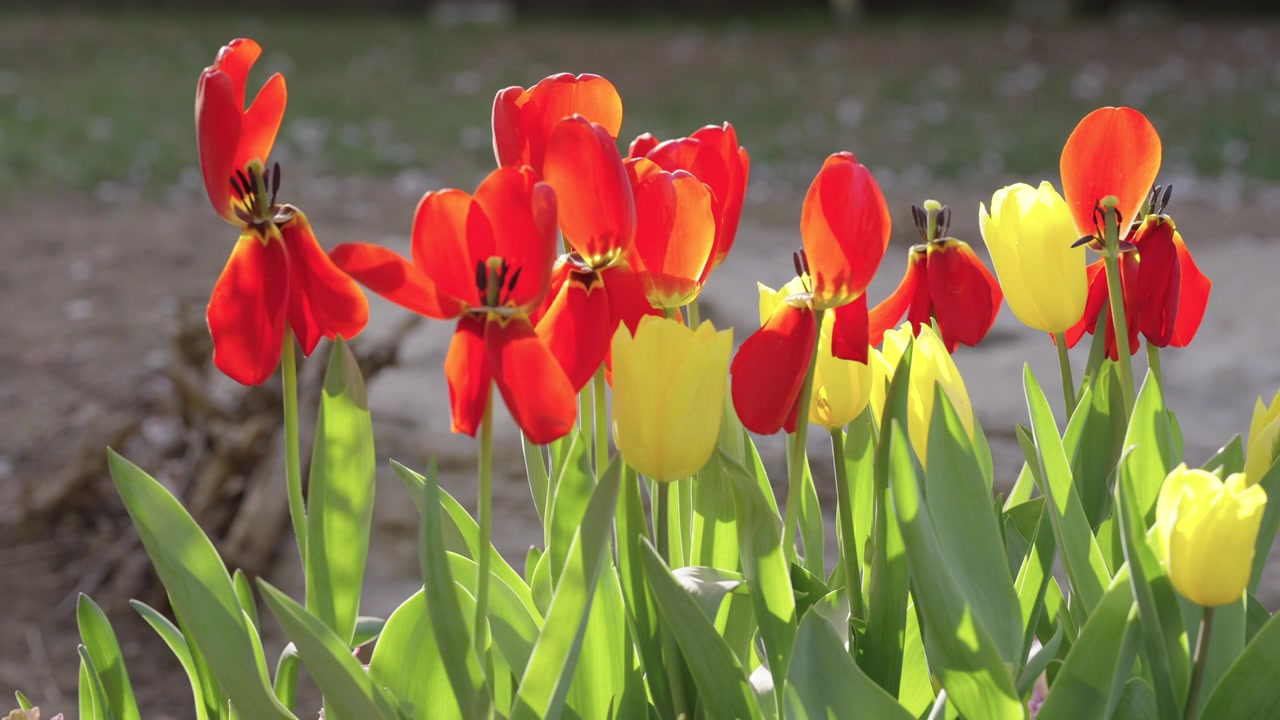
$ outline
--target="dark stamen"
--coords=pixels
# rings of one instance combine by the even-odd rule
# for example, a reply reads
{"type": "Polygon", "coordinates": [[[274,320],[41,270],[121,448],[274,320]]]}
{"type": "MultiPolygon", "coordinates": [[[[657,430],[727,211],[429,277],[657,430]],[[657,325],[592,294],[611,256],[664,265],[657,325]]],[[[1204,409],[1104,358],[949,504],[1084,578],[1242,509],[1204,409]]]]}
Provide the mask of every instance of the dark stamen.
{"type": "Polygon", "coordinates": [[[245,198],[245,192],[240,186],[238,180],[234,175],[230,179],[230,183],[232,187],[233,191],[237,198],[243,201],[245,198]]]}
{"type": "Polygon", "coordinates": [[[940,212],[939,223],[939,237],[945,237],[949,235],[949,230],[951,219],[951,212],[949,207],[944,206],[940,212]]]}
{"type": "Polygon", "coordinates": [[[807,258],[807,252],[803,249],[799,251],[800,264],[803,268],[805,276],[811,274],[810,267],[807,258]]]}
{"type": "Polygon", "coordinates": [[[1093,242],[1097,238],[1091,235],[1087,235],[1082,237],[1073,243],[1071,247],[1073,248],[1093,242]]]}
{"type": "Polygon", "coordinates": [[[476,266],[476,285],[482,296],[487,292],[487,275],[485,263],[481,261],[477,261],[476,266]]]}
{"type": "Polygon", "coordinates": [[[522,268],[518,267],[517,266],[511,274],[508,281],[506,290],[508,294],[514,291],[514,289],[519,279],[522,268]]]}
{"type": "Polygon", "coordinates": [[[800,257],[800,253],[793,253],[793,264],[797,277],[803,277],[805,273],[800,257]]]}
{"type": "Polygon", "coordinates": [[[273,166],[272,172],[271,189],[271,204],[273,207],[276,203],[276,200],[281,182],[281,169],[280,165],[277,161],[273,166]]]}

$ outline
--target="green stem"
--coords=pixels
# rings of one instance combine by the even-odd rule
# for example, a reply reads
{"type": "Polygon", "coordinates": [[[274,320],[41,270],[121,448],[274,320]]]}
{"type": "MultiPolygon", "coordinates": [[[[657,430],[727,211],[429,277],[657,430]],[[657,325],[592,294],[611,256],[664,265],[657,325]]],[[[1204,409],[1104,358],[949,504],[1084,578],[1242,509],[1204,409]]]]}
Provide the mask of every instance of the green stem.
{"type": "MultiPolygon", "coordinates": [[[[783,548],[789,560],[795,560],[795,534],[803,491],[803,475],[807,453],[807,433],[809,422],[809,408],[816,367],[817,344],[816,337],[810,360],[798,400],[796,428],[791,438],[792,448],[788,464],[788,487],[782,541],[783,548]]],[[[816,311],[817,328],[822,328],[823,311],[816,311]]]]}
{"type": "Polygon", "coordinates": [[[595,470],[597,481],[601,478],[608,464],[609,452],[609,427],[606,396],[606,383],[603,364],[597,371],[593,380],[593,393],[594,409],[593,414],[595,438],[595,470]]]}
{"type": "Polygon", "coordinates": [[[669,548],[669,484],[664,482],[656,482],[655,528],[658,552],[663,561],[670,565],[669,548]]]}
{"type": "Polygon", "coordinates": [[[948,702],[948,697],[945,689],[942,689],[937,696],[929,714],[927,720],[943,720],[946,716],[946,709],[948,702]]]}
{"type": "Polygon", "coordinates": [[[1135,396],[1131,354],[1119,265],[1119,222],[1115,208],[1107,208],[1104,214],[1104,223],[1105,247],[1104,261],[1112,321],[1119,358],[1120,378],[1126,405],[1126,418],[1132,412],[1135,396]]]}
{"type": "Polygon", "coordinates": [[[1163,387],[1162,371],[1160,353],[1160,348],[1152,343],[1148,342],[1146,346],[1147,352],[1149,370],[1151,371],[1159,385],[1163,387]]]}
{"type": "MultiPolygon", "coordinates": [[[[578,398],[579,404],[579,421],[580,427],[584,432],[586,438],[590,438],[595,424],[593,395],[594,389],[593,384],[589,383],[579,392],[578,398]]],[[[593,467],[593,445],[588,441],[585,448],[587,458],[588,467],[593,467]]]]}
{"type": "Polygon", "coordinates": [[[1055,342],[1059,361],[1066,413],[1065,417],[1069,420],[1074,411],[1077,400],[1067,345],[1064,332],[1054,333],[1055,342]]]}
{"type": "Polygon", "coordinates": [[[687,306],[688,323],[691,328],[697,328],[701,323],[700,311],[697,298],[695,297],[687,306]]]}
{"type": "Polygon", "coordinates": [[[833,456],[835,471],[840,534],[840,557],[844,567],[846,591],[848,596],[851,618],[864,619],[861,589],[861,578],[853,515],[852,489],[849,485],[844,446],[844,434],[841,428],[834,428],[831,433],[833,456]]]}
{"type": "Polygon", "coordinates": [[[295,339],[292,329],[286,325],[282,362],[282,375],[286,452],[286,470],[288,503],[292,525],[305,571],[307,536],[305,507],[302,487],[298,411],[295,339]]]}
{"type": "Polygon", "coordinates": [[[1205,607],[1200,630],[1196,651],[1195,663],[1184,714],[1185,720],[1192,720],[1198,716],[1199,696],[1202,688],[1207,662],[1208,649],[1213,626],[1214,607],[1205,607]]]}
{"type": "Polygon", "coordinates": [[[480,534],[477,560],[476,611],[474,622],[474,641],[478,659],[482,668],[486,667],[485,654],[487,643],[487,612],[491,558],[492,514],[492,489],[493,389],[490,387],[480,431],[478,521],[480,534]]]}

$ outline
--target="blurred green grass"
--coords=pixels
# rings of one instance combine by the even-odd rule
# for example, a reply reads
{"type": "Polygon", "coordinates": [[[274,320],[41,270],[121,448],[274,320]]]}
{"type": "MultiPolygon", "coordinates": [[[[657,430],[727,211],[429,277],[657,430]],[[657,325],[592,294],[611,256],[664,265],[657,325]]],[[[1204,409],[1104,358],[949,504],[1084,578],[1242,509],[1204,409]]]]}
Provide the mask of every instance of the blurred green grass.
{"type": "Polygon", "coordinates": [[[256,38],[266,50],[251,79],[251,93],[272,70],[286,73],[290,104],[276,155],[293,172],[381,177],[419,170],[444,184],[466,186],[492,164],[488,122],[493,93],[508,85],[528,85],[555,71],[594,72],[610,77],[625,99],[624,143],[645,130],[664,138],[688,133],[700,125],[730,119],[753,156],[753,190],[762,200],[808,181],[826,153],[849,148],[877,171],[911,179],[1055,176],[1060,146],[1078,118],[1101,104],[1130,104],[1149,114],[1165,140],[1166,172],[1280,180],[1280,60],[1280,26],[1151,22],[1029,28],[992,19],[973,22],[905,20],[839,31],[812,17],[796,21],[547,23],[496,28],[442,29],[419,17],[21,14],[0,15],[0,197],[91,192],[105,183],[153,195],[171,187],[198,188],[192,122],[195,79],[222,43],[238,35],[256,38]]]}

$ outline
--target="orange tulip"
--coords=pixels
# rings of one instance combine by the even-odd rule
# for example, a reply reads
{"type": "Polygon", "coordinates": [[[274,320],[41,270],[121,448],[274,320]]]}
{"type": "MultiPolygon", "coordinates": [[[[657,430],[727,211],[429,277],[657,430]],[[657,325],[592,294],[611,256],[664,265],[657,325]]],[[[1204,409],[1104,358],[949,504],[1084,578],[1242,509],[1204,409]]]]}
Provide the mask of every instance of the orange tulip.
{"type": "Polygon", "coordinates": [[[550,136],[562,119],[576,114],[600,125],[610,137],[616,139],[622,123],[622,102],[614,86],[605,78],[589,74],[575,75],[563,73],[547,77],[530,88],[510,87],[500,91],[495,98],[492,117],[493,142],[496,159],[500,166],[514,166],[529,165],[541,174],[550,136]]]}
{"type": "Polygon", "coordinates": [[[653,306],[673,309],[689,303],[698,295],[710,270],[715,248],[716,226],[711,188],[684,169],[669,173],[647,158],[627,160],[637,211],[637,230],[635,248],[631,261],[646,295],[653,306]]]}

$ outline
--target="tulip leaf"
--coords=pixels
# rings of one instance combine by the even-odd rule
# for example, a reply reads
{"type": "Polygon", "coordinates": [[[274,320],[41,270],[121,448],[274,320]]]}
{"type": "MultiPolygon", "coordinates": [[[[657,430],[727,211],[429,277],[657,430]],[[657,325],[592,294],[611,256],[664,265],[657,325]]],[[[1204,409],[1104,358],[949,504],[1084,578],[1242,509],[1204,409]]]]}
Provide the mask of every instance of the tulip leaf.
{"type": "Polygon", "coordinates": [[[1056,658],[1065,633],[1063,624],[1057,624],[1055,631],[1048,641],[1036,652],[1029,657],[1019,674],[1016,686],[1019,694],[1024,695],[1031,692],[1036,681],[1046,670],[1052,661],[1056,658]]]}
{"type": "MultiPolygon", "coordinates": [[[[902,528],[916,608],[920,616],[926,653],[950,699],[962,713],[971,718],[1023,718],[1023,705],[1016,691],[1010,669],[1001,656],[1000,646],[990,633],[985,618],[962,592],[944,551],[936,527],[939,519],[924,502],[906,436],[900,423],[894,418],[884,434],[889,440],[888,457],[893,507],[902,528]]],[[[1020,651],[1022,630],[1015,598],[1011,598],[1014,622],[1009,641],[1020,651]]],[[[1003,555],[997,542],[994,559],[999,560],[1003,555]]],[[[930,465],[941,464],[933,456],[930,446],[930,465]]],[[[1004,572],[1004,562],[996,566],[1004,572]]]]}
{"type": "Polygon", "coordinates": [[[669,627],[684,656],[689,659],[688,667],[698,691],[700,705],[708,718],[741,719],[760,718],[761,714],[743,669],[735,655],[698,604],[684,589],[647,540],[642,550],[645,577],[665,624],[669,627]]]}
{"type": "MultiPolygon", "coordinates": [[[[526,607],[518,594],[500,577],[493,576],[490,580],[488,616],[493,647],[517,676],[523,672],[543,621],[542,616],[526,607]]],[[[447,556],[453,577],[463,591],[459,593],[459,601],[465,605],[465,597],[475,598],[478,565],[469,558],[450,552],[447,556]]]]}
{"type": "Polygon", "coordinates": [[[232,574],[233,586],[239,603],[249,620],[253,630],[260,630],[260,625],[256,602],[249,580],[243,571],[237,568],[232,574]]]}
{"type": "Polygon", "coordinates": [[[340,338],[334,342],[324,380],[316,425],[308,487],[306,561],[306,608],[324,621],[348,646],[352,646],[367,557],[375,491],[376,469],[372,426],[364,384],[357,362],[346,343],[340,338]]]}
{"type": "Polygon", "coordinates": [[[1120,661],[1130,637],[1130,616],[1134,601],[1126,572],[1117,576],[1089,617],[1053,681],[1047,698],[1036,720],[1077,720],[1081,718],[1105,718],[1118,700],[1131,668],[1120,661]]]}
{"type": "Polygon", "coordinates": [[[908,607],[904,631],[902,671],[899,687],[898,702],[916,717],[922,717],[935,700],[934,682],[929,668],[919,622],[919,615],[915,612],[913,604],[908,607]]]}
{"type": "Polygon", "coordinates": [[[544,448],[531,442],[522,431],[521,436],[526,472],[536,512],[540,521],[545,525],[547,518],[546,511],[550,482],[546,459],[546,454],[544,448]]]}
{"type": "Polygon", "coordinates": [[[1006,558],[999,524],[991,498],[991,493],[962,423],[942,385],[934,384],[935,397],[928,441],[930,463],[924,474],[924,499],[933,522],[942,562],[951,569],[956,589],[969,606],[977,622],[986,629],[1005,663],[1015,666],[1022,657],[1024,620],[1006,558]]]}
{"type": "Polygon", "coordinates": [[[351,653],[347,641],[339,636],[321,619],[260,578],[258,584],[266,605],[297,649],[299,657],[324,695],[327,716],[344,720],[367,719],[397,720],[398,716],[393,706],[374,679],[351,653]]]}
{"type": "MultiPolygon", "coordinates": [[[[440,718],[444,720],[463,717],[452,687],[427,606],[428,599],[425,590],[419,590],[396,609],[388,619],[383,639],[376,645],[368,667],[368,674],[378,687],[385,688],[393,694],[399,710],[406,717],[440,718]]],[[[459,586],[455,586],[459,605],[467,618],[474,612],[475,602],[471,595],[459,586]]]]}
{"type": "Polygon", "coordinates": [[[596,483],[589,455],[590,441],[582,429],[569,432],[564,458],[558,466],[551,490],[546,527],[546,551],[550,558],[551,577],[553,586],[557,586],[567,559],[569,547],[583,517],[596,483]]]}
{"type": "Polygon", "coordinates": [[[733,512],[732,488],[717,454],[713,454],[708,463],[699,471],[693,484],[693,498],[692,539],[690,545],[690,563],[694,566],[716,568],[737,572],[741,566],[737,542],[737,529],[733,512]]]}
{"type": "MultiPolygon", "coordinates": [[[[875,450],[877,441],[874,415],[869,407],[851,423],[845,436],[843,461],[846,467],[847,495],[852,499],[853,541],[841,544],[862,555],[856,558],[858,568],[864,579],[869,571],[870,555],[862,551],[867,545],[873,529],[875,502],[875,450]]],[[[855,619],[865,623],[866,617],[855,619]]]]}
{"type": "Polygon", "coordinates": [[[1161,715],[1158,705],[1155,692],[1147,682],[1140,678],[1131,678],[1125,685],[1110,720],[1155,720],[1162,717],[1178,717],[1177,714],[1171,715],[1161,715]]]}
{"type": "MultiPolygon", "coordinates": [[[[798,515],[800,535],[804,550],[803,564],[806,569],[815,574],[825,574],[825,545],[826,535],[822,513],[807,456],[807,447],[798,449],[806,455],[801,463],[801,482],[798,497],[788,497],[788,502],[795,501],[800,503],[798,515]]],[[[792,456],[797,450],[794,446],[797,435],[788,435],[787,448],[787,461],[790,468],[792,456]]]]}
{"type": "Polygon", "coordinates": [[[273,689],[280,702],[292,711],[296,701],[296,693],[300,662],[296,645],[290,641],[282,651],[278,659],[273,679],[273,689]]]}
{"type": "Polygon", "coordinates": [[[1035,476],[1046,502],[1057,546],[1061,550],[1063,564],[1073,592],[1083,604],[1082,609],[1086,616],[1100,601],[1110,580],[1110,573],[1084,511],[1072,480],[1070,467],[1048,402],[1029,367],[1024,364],[1024,384],[1035,442],[1034,453],[1029,453],[1030,447],[1022,446],[1028,463],[1037,463],[1039,471],[1035,476]]]}
{"type": "Polygon", "coordinates": [[[1090,526],[1097,527],[1111,510],[1110,479],[1121,457],[1128,419],[1126,415],[1123,391],[1117,375],[1117,366],[1109,364],[1101,368],[1095,379],[1082,393],[1075,411],[1069,419],[1063,438],[1064,449],[1070,459],[1073,482],[1090,526]]]}
{"type": "Polygon", "coordinates": [[[1275,668],[1280,666],[1280,615],[1272,617],[1234,660],[1205,702],[1200,718],[1254,718],[1271,717],[1280,705],[1280,683],[1275,682],[1275,668]]]}
{"type": "Polygon", "coordinates": [[[825,720],[829,718],[863,717],[887,720],[912,720],[914,716],[858,668],[831,626],[815,613],[810,613],[800,622],[790,672],[784,693],[786,716],[792,720],[825,720]]]}
{"type": "Polygon", "coordinates": [[[588,612],[584,632],[566,699],[566,714],[571,717],[609,717],[611,707],[619,704],[624,692],[629,668],[624,667],[626,637],[626,616],[617,575],[612,566],[606,560],[599,574],[588,612]]]}
{"type": "Polygon", "coordinates": [[[748,589],[744,576],[739,573],[708,567],[683,567],[671,571],[672,575],[688,595],[692,597],[709,620],[714,623],[719,616],[725,597],[733,593],[748,595],[748,589]]]}
{"type": "Polygon", "coordinates": [[[1240,434],[1235,434],[1230,441],[1223,446],[1203,464],[1202,468],[1208,471],[1218,473],[1221,479],[1225,479],[1228,475],[1244,471],[1244,454],[1243,441],[1240,434]]]}
{"type": "Polygon", "coordinates": [[[568,549],[562,577],[556,588],[512,706],[511,720],[556,720],[562,713],[589,619],[589,613],[599,578],[605,565],[617,502],[621,471],[619,457],[615,457],[592,493],[568,549]]]}
{"type": "MultiPolygon", "coordinates": [[[[189,644],[198,647],[207,664],[211,676],[231,700],[242,717],[269,719],[294,717],[276,699],[267,682],[264,659],[258,655],[244,613],[239,604],[230,576],[212,544],[176,498],[139,468],[109,449],[108,464],[111,476],[147,552],[166,590],[189,644]]],[[[202,688],[208,693],[210,689],[202,682],[202,688]]]]}
{"type": "Polygon", "coordinates": [[[79,685],[80,707],[80,717],[84,720],[115,720],[109,708],[105,689],[91,656],[84,645],[79,645],[77,649],[81,660],[79,685]]]}
{"type": "MultiPolygon", "coordinates": [[[[1023,656],[1030,651],[1043,610],[1045,597],[1052,577],[1056,546],[1048,510],[1042,502],[1037,504],[1039,508],[1038,519],[1028,539],[1028,548],[1014,581],[1014,588],[1018,598],[1020,613],[1023,623],[1021,652],[1023,656]]],[[[1030,502],[1014,508],[1033,507],[1030,502]]]]}
{"type": "MultiPolygon", "coordinates": [[[[1213,631],[1210,638],[1200,696],[1200,706],[1203,707],[1246,646],[1246,599],[1242,596],[1239,600],[1214,608],[1213,631]]],[[[1180,598],[1184,616],[1192,629],[1188,634],[1193,640],[1188,651],[1194,654],[1196,640],[1199,636],[1198,630],[1203,618],[1203,608],[1184,598],[1180,598]]],[[[1200,714],[1206,720],[1214,716],[1200,714]]]]}
{"type": "Polygon", "coordinates": [[[138,720],[140,716],[121,650],[116,636],[106,615],[92,599],[82,593],[78,598],[76,614],[81,640],[92,661],[103,689],[103,699],[107,716],[116,720],[138,720]]]}
{"type": "Polygon", "coordinates": [[[1252,640],[1271,618],[1271,613],[1251,591],[1246,597],[1246,644],[1252,640]]]}
{"type": "Polygon", "coordinates": [[[1256,593],[1280,524],[1280,462],[1275,462],[1263,476],[1259,483],[1265,492],[1269,502],[1265,504],[1256,543],[1249,587],[1250,592],[1256,593]]]}
{"type": "Polygon", "coordinates": [[[1144,529],[1154,518],[1154,505],[1165,478],[1176,462],[1173,434],[1158,380],[1154,374],[1149,371],[1137,398],[1124,440],[1126,451],[1120,465],[1119,478],[1127,481],[1135,509],[1144,529]]]}
{"type": "Polygon", "coordinates": [[[15,699],[18,703],[21,710],[27,711],[32,709],[33,705],[23,693],[19,691],[15,691],[15,699]]]}
{"type": "MultiPolygon", "coordinates": [[[[139,600],[130,600],[130,606],[152,627],[174,654],[188,676],[192,689],[196,720],[207,720],[210,716],[210,709],[203,700],[204,694],[201,685],[201,675],[195,664],[186,639],[180,629],[159,612],[139,600]]],[[[215,706],[213,716],[217,718],[215,706]]]]}

